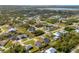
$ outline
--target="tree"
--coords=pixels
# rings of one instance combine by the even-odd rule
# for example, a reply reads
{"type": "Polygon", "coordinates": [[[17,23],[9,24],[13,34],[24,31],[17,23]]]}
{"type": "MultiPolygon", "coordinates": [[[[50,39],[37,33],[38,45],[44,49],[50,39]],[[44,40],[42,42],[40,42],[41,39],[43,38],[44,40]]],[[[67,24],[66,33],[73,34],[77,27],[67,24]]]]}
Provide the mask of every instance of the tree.
{"type": "Polygon", "coordinates": [[[58,22],[58,19],[48,19],[46,21],[49,23],[55,24],[54,23],[58,22]]]}
{"type": "Polygon", "coordinates": [[[34,32],[35,36],[39,36],[45,33],[41,30],[37,30],[34,32]]]}
{"type": "Polygon", "coordinates": [[[72,27],[65,27],[65,29],[63,30],[69,31],[76,30],[72,27]]]}
{"type": "Polygon", "coordinates": [[[3,52],[8,53],[25,53],[26,51],[25,47],[20,45],[20,44],[17,43],[13,45],[10,47],[11,48],[3,52]]]}

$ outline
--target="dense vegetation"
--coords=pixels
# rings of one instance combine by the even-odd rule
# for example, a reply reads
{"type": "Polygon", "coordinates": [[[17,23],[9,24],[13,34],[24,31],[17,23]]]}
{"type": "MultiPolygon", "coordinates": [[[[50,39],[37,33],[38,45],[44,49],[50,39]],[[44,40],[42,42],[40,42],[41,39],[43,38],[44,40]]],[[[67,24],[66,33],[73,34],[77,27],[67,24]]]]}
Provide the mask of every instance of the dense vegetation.
{"type": "MultiPolygon", "coordinates": [[[[59,11],[53,10],[47,10],[33,9],[35,8],[31,9],[32,8],[25,10],[2,10],[0,14],[0,40],[0,46],[3,46],[3,48],[0,48],[0,50],[6,53],[21,53],[30,52],[28,51],[33,52],[41,52],[43,49],[43,52],[48,48],[52,47],[56,49],[58,53],[59,52],[63,52],[68,53],[79,44],[79,32],[74,31],[79,28],[79,23],[78,25],[79,21],[79,14],[77,12],[79,11],[65,11],[57,10],[59,11]],[[57,32],[58,32],[62,35],[60,35],[55,38],[57,38],[55,41],[54,37],[56,36],[53,34],[57,32]],[[32,46],[32,49],[27,51],[26,49],[26,45],[31,46],[32,46]],[[62,31],[66,31],[68,33],[63,33],[62,31]],[[49,39],[46,41],[44,41],[45,38],[49,39]],[[3,45],[1,45],[2,43],[6,43],[3,45]],[[37,45],[36,47],[36,43],[37,41],[37,45]],[[48,43],[46,42],[49,41],[48,43]],[[60,32],[61,30],[61,34],[60,32]],[[6,41],[8,42],[5,42],[6,41]]],[[[78,51],[77,49],[76,53],[78,51]]]]}

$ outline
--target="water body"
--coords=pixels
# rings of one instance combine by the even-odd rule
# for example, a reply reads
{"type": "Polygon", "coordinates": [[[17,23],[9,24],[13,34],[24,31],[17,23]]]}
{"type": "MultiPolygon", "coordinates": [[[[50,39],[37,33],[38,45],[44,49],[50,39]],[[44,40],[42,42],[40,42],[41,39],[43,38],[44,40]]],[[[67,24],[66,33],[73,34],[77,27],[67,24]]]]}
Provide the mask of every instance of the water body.
{"type": "Polygon", "coordinates": [[[79,10],[79,8],[39,8],[37,9],[44,10],[79,10]]]}
{"type": "Polygon", "coordinates": [[[17,5],[0,5],[0,10],[23,10],[32,9],[36,9],[45,10],[43,9],[48,10],[79,10],[79,5],[40,5],[42,6],[36,5],[19,5],[21,6],[17,5]]]}

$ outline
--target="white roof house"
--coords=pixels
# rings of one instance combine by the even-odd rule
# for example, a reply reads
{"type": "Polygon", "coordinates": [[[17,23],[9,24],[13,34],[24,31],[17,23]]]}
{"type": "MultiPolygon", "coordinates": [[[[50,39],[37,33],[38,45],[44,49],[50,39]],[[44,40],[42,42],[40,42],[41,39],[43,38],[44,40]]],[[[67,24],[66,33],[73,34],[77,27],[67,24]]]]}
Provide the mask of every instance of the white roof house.
{"type": "Polygon", "coordinates": [[[60,33],[64,34],[68,33],[68,31],[62,30],[61,29],[60,33]]]}
{"type": "Polygon", "coordinates": [[[27,38],[29,37],[25,34],[20,34],[22,35],[18,35],[17,38],[20,39],[27,38]]]}
{"type": "Polygon", "coordinates": [[[16,28],[11,28],[7,31],[9,32],[16,31],[16,28]]]}
{"type": "Polygon", "coordinates": [[[55,36],[52,38],[55,40],[59,39],[61,37],[61,33],[59,32],[54,33],[55,36]]]}
{"type": "Polygon", "coordinates": [[[59,32],[54,33],[55,36],[60,36],[62,34],[59,32]]]}
{"type": "Polygon", "coordinates": [[[77,32],[79,32],[79,29],[74,30],[77,32]]]}
{"type": "Polygon", "coordinates": [[[56,40],[60,38],[59,36],[52,37],[54,38],[52,39],[56,40]]]}
{"type": "Polygon", "coordinates": [[[0,46],[0,48],[3,48],[3,46],[0,46]]]}
{"type": "Polygon", "coordinates": [[[0,51],[1,54],[3,52],[1,51],[0,51]]]}
{"type": "Polygon", "coordinates": [[[51,48],[48,49],[44,52],[47,53],[56,53],[56,49],[51,47],[51,48]]]}

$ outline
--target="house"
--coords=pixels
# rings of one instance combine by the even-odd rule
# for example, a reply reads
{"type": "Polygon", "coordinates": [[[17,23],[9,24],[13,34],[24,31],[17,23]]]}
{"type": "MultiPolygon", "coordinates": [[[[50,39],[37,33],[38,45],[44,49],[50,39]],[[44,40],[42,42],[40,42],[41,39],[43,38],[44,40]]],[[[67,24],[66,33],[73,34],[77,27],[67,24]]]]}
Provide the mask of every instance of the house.
{"type": "Polygon", "coordinates": [[[3,40],[1,41],[0,42],[0,46],[4,46],[9,40],[3,40]]]}
{"type": "Polygon", "coordinates": [[[55,34],[54,32],[54,36],[53,39],[56,40],[61,38],[61,33],[60,32],[56,32],[55,34]]]}
{"type": "Polygon", "coordinates": [[[61,36],[61,33],[59,32],[54,33],[55,36],[61,36]]]}
{"type": "Polygon", "coordinates": [[[61,29],[60,33],[64,34],[68,33],[68,31],[62,30],[61,29]]]}
{"type": "Polygon", "coordinates": [[[44,27],[44,29],[48,31],[50,31],[54,29],[54,26],[51,24],[44,27]]]}
{"type": "Polygon", "coordinates": [[[32,45],[27,45],[25,46],[26,50],[30,50],[33,49],[32,45]]]}
{"type": "Polygon", "coordinates": [[[55,40],[57,40],[61,38],[62,37],[56,36],[52,38],[55,40]]]}
{"type": "Polygon", "coordinates": [[[30,27],[29,30],[31,32],[35,32],[35,27],[30,27]]]}
{"type": "Polygon", "coordinates": [[[43,34],[42,36],[38,36],[42,39],[44,39],[45,38],[43,34]]]}
{"type": "Polygon", "coordinates": [[[28,36],[24,34],[19,35],[17,36],[17,40],[21,39],[28,38],[28,36]]]}
{"type": "Polygon", "coordinates": [[[45,31],[46,30],[50,31],[53,30],[53,27],[45,27],[45,31]]]}
{"type": "Polygon", "coordinates": [[[58,15],[53,16],[49,17],[49,19],[61,18],[60,17],[62,16],[58,15]]]}
{"type": "Polygon", "coordinates": [[[3,46],[0,46],[0,48],[3,48],[3,46]]]}
{"type": "Polygon", "coordinates": [[[3,53],[1,50],[0,53],[3,53]]]}
{"type": "Polygon", "coordinates": [[[35,46],[40,47],[42,46],[42,43],[40,41],[36,41],[35,44],[35,46]]]}
{"type": "Polygon", "coordinates": [[[4,33],[4,34],[8,39],[12,40],[16,40],[16,35],[9,33],[4,33]]]}
{"type": "Polygon", "coordinates": [[[47,44],[51,41],[47,38],[44,38],[44,42],[47,44]]]}
{"type": "Polygon", "coordinates": [[[54,37],[53,38],[54,40],[61,39],[62,35],[66,35],[68,32],[69,31],[62,30],[61,31],[54,33],[54,37]]]}
{"type": "Polygon", "coordinates": [[[56,49],[52,47],[48,49],[44,52],[47,53],[56,53],[56,49]]]}
{"type": "Polygon", "coordinates": [[[51,41],[49,39],[44,37],[45,36],[38,36],[42,39],[41,42],[45,42],[47,44],[51,41]]]}
{"type": "Polygon", "coordinates": [[[11,28],[7,31],[10,32],[16,32],[16,28],[11,28]]]}
{"type": "Polygon", "coordinates": [[[61,18],[63,17],[59,18],[59,20],[66,20],[66,18],[61,18]]]}
{"type": "Polygon", "coordinates": [[[16,40],[16,36],[10,35],[9,38],[11,40],[16,40]]]}
{"type": "Polygon", "coordinates": [[[75,29],[76,32],[79,32],[79,29],[75,29]]]}

